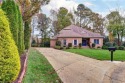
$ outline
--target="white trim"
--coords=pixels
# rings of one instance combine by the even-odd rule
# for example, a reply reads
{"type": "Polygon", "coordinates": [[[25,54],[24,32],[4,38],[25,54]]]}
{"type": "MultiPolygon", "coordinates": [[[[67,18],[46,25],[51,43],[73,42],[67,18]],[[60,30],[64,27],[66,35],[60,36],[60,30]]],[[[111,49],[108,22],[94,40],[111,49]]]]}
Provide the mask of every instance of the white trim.
{"type": "Polygon", "coordinates": [[[77,40],[77,45],[79,45],[78,38],[77,40]]]}

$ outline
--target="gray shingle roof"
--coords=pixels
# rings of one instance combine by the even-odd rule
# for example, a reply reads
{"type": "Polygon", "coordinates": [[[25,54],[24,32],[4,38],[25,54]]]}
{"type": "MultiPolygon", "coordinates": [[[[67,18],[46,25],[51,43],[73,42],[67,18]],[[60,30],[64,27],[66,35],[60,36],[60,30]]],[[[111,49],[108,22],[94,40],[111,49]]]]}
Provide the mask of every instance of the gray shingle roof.
{"type": "Polygon", "coordinates": [[[88,30],[82,28],[74,25],[71,25],[63,29],[58,33],[60,34],[58,34],[51,39],[56,39],[58,37],[84,37],[82,38],[86,37],[84,38],[98,37],[104,37],[102,36],[98,33],[95,33],[88,30]]]}

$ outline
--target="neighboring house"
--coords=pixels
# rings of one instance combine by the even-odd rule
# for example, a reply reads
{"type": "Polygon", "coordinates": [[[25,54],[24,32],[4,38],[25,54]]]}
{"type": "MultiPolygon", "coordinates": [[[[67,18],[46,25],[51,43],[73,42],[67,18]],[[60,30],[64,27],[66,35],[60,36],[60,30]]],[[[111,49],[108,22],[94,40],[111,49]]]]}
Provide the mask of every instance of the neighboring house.
{"type": "Polygon", "coordinates": [[[56,45],[56,41],[59,40],[57,41],[61,41],[61,46],[68,46],[68,43],[72,43],[72,46],[79,46],[79,43],[83,44],[82,45],[82,47],[91,47],[92,43],[95,43],[96,45],[96,47],[102,47],[103,45],[103,35],[102,37],[99,33],[95,33],[82,28],[74,25],[71,25],[63,29],[58,33],[60,34],[55,35],[52,39],[51,37],[50,46],[53,47],[56,45]]]}

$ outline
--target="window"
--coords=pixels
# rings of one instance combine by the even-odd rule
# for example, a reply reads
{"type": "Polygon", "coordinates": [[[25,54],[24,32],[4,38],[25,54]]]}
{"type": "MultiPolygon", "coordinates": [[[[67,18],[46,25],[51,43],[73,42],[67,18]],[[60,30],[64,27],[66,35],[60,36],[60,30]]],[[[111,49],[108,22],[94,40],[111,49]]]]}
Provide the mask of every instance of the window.
{"type": "Polygon", "coordinates": [[[94,39],[94,43],[97,44],[99,44],[99,39],[94,39]]]}
{"type": "Polygon", "coordinates": [[[74,45],[77,45],[77,40],[74,40],[74,45]]]}
{"type": "Polygon", "coordinates": [[[63,40],[63,43],[65,47],[66,45],[66,40],[63,40]]]}

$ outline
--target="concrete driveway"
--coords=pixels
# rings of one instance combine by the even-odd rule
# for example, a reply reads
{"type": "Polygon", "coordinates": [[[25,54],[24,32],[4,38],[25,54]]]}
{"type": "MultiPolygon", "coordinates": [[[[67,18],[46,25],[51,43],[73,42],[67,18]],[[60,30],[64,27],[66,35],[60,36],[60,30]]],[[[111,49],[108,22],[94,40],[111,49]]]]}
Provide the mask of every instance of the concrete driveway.
{"type": "Polygon", "coordinates": [[[35,48],[45,56],[54,68],[61,79],[64,83],[125,83],[125,63],[121,63],[117,64],[110,62],[105,61],[101,61],[93,59],[76,54],[63,51],[54,49],[52,48],[35,48]]]}

